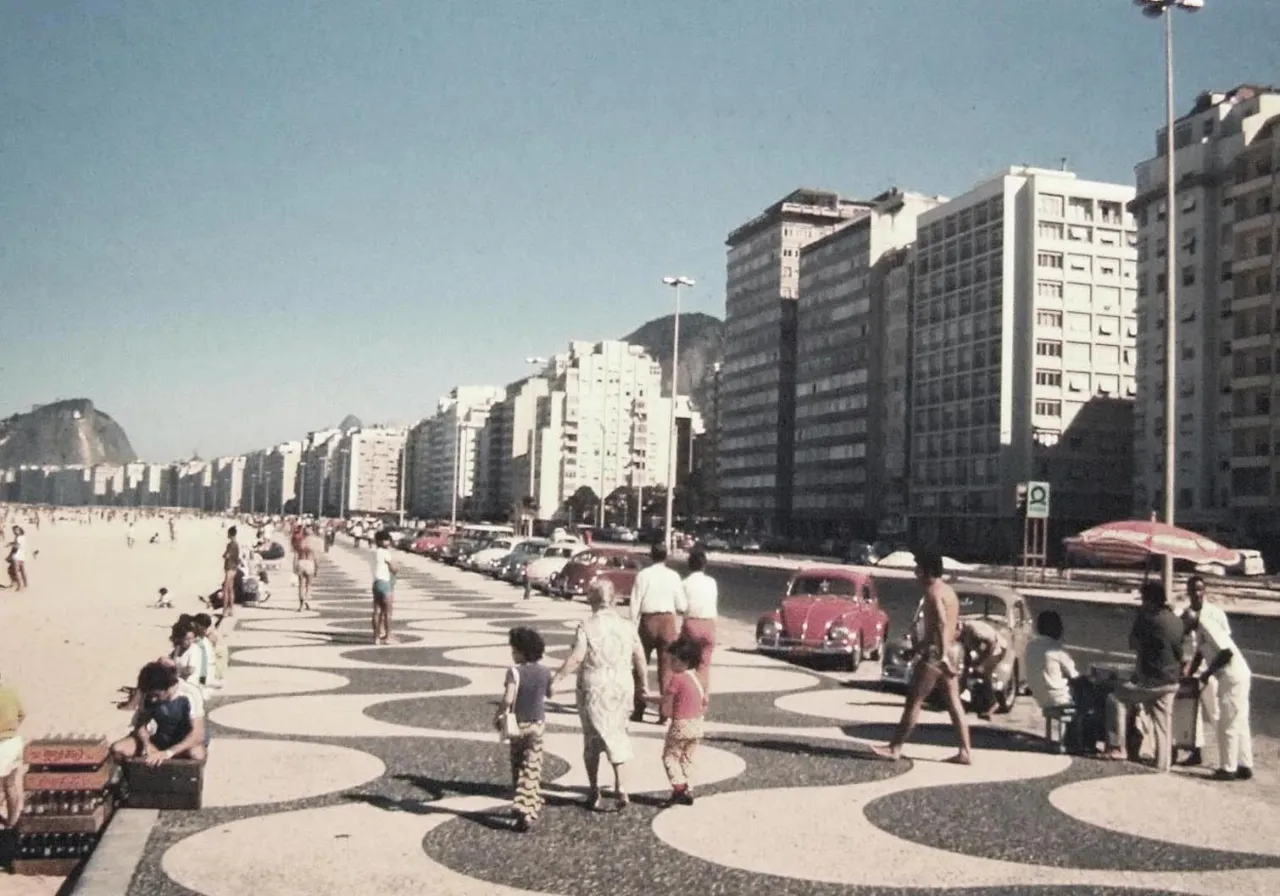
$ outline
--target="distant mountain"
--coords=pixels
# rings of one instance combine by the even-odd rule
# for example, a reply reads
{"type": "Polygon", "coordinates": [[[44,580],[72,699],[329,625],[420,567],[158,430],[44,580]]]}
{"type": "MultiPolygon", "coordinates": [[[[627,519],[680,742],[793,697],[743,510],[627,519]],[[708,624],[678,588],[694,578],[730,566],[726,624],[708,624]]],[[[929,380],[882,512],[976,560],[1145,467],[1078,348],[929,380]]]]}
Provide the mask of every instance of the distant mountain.
{"type": "Polygon", "coordinates": [[[70,465],[123,464],[137,461],[137,456],[121,426],[108,415],[96,409],[89,399],[69,399],[35,407],[29,412],[16,414],[0,421],[0,469],[26,465],[70,465]]]}
{"type": "MultiPolygon", "coordinates": [[[[712,412],[714,381],[713,364],[723,361],[723,321],[713,316],[699,312],[681,313],[679,380],[679,393],[690,395],[696,408],[706,416],[712,412]]],[[[648,322],[622,339],[629,343],[640,345],[663,366],[663,394],[670,394],[670,380],[673,349],[673,315],[667,315],[648,322]]]]}
{"type": "Polygon", "coordinates": [[[342,421],[337,428],[344,432],[350,430],[362,428],[362,422],[354,415],[348,414],[342,421]]]}

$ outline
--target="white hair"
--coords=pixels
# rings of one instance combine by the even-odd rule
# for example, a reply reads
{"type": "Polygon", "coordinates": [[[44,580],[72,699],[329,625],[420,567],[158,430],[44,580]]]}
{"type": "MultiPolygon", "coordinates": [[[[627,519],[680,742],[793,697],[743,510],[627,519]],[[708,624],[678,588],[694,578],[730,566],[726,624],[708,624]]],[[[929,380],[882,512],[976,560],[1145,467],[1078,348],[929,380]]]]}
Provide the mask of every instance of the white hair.
{"type": "Polygon", "coordinates": [[[600,608],[612,606],[615,602],[616,594],[613,583],[606,579],[601,579],[594,582],[590,587],[587,594],[587,601],[594,608],[600,608]]]}

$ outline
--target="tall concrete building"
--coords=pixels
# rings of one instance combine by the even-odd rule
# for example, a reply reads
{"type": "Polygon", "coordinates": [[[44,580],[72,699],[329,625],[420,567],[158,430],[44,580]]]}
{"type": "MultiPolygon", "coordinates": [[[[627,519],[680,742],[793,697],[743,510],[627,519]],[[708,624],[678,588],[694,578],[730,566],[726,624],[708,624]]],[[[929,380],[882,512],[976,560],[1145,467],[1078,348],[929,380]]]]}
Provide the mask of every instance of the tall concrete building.
{"type": "Polygon", "coordinates": [[[418,424],[412,429],[411,456],[406,462],[412,471],[410,513],[417,517],[443,519],[451,517],[456,503],[460,517],[481,516],[481,510],[475,499],[477,476],[477,458],[481,431],[484,427],[491,407],[504,398],[504,389],[490,386],[459,386],[438,401],[436,413],[418,424]]]}
{"type": "Polygon", "coordinates": [[[870,203],[845,199],[832,192],[803,189],[794,191],[730,233],[727,238],[724,363],[720,373],[718,487],[722,514],[740,525],[763,530],[785,529],[789,522],[792,467],[787,435],[794,426],[796,311],[801,248],[869,212],[870,203]]]}
{"type": "MultiPolygon", "coordinates": [[[[1272,123],[1280,111],[1280,94],[1273,88],[1242,86],[1230,91],[1201,93],[1192,110],[1175,122],[1177,315],[1177,477],[1176,514],[1179,524],[1206,530],[1231,530],[1246,517],[1273,493],[1270,426],[1273,370],[1273,255],[1276,200],[1273,175],[1264,159],[1274,152],[1272,123]]],[[[1138,401],[1135,416],[1135,472],[1132,513],[1143,517],[1163,507],[1165,368],[1166,224],[1165,129],[1156,134],[1157,154],[1137,165],[1137,195],[1132,205],[1139,225],[1138,401]]]]}
{"type": "Polygon", "coordinates": [[[792,495],[784,494],[780,483],[780,505],[792,507],[790,531],[810,539],[842,538],[874,538],[888,514],[902,520],[905,509],[905,486],[908,302],[905,247],[915,241],[918,215],[940,204],[943,199],[893,190],[872,200],[866,214],[800,249],[796,347],[795,424],[778,435],[794,460],[792,495]]]}
{"type": "Polygon", "coordinates": [[[1083,181],[1068,171],[1016,167],[919,216],[915,263],[914,348],[911,395],[911,515],[916,537],[963,556],[1007,560],[1021,548],[1021,528],[1015,508],[1017,483],[1032,479],[1052,483],[1051,541],[1096,522],[1128,516],[1131,500],[1136,323],[1136,223],[1124,207],[1135,195],[1131,186],[1083,181]]]}
{"type": "Polygon", "coordinates": [[[401,477],[402,452],[407,438],[407,429],[391,427],[364,427],[344,432],[338,452],[338,460],[342,509],[347,514],[392,514],[402,510],[401,477]]]}
{"type": "Polygon", "coordinates": [[[525,501],[536,497],[536,486],[531,484],[532,457],[539,400],[548,394],[549,385],[546,376],[536,375],[513,382],[506,387],[504,396],[490,407],[484,428],[480,433],[476,480],[476,503],[482,515],[492,519],[525,518],[539,519],[543,516],[536,500],[525,501]]]}
{"type": "Polygon", "coordinates": [[[331,473],[336,469],[336,456],[340,446],[342,433],[337,428],[310,432],[302,443],[300,460],[298,466],[298,493],[299,513],[315,516],[335,516],[339,513],[336,500],[330,500],[330,490],[337,499],[337,487],[330,488],[331,473]]]}
{"type": "Polygon", "coordinates": [[[241,508],[246,468],[246,457],[241,456],[217,458],[214,462],[214,474],[212,508],[218,512],[237,512],[241,508]]]}

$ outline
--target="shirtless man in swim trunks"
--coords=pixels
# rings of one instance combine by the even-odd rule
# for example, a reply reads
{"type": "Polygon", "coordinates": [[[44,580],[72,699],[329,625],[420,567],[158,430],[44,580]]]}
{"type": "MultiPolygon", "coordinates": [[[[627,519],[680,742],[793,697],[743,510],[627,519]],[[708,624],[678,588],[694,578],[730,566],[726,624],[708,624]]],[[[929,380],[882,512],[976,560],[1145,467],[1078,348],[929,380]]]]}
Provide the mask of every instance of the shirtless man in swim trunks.
{"type": "Polygon", "coordinates": [[[916,553],[916,576],[925,589],[922,638],[917,647],[919,659],[914,668],[902,717],[892,740],[886,745],[872,748],[875,755],[884,759],[895,760],[901,757],[903,746],[917,724],[922,704],[939,684],[945,689],[947,707],[960,742],[959,752],[946,761],[955,764],[969,765],[971,761],[971,741],[958,686],[958,677],[963,665],[962,650],[958,637],[959,602],[954,590],[944,581],[942,557],[938,552],[929,550],[916,553]]]}

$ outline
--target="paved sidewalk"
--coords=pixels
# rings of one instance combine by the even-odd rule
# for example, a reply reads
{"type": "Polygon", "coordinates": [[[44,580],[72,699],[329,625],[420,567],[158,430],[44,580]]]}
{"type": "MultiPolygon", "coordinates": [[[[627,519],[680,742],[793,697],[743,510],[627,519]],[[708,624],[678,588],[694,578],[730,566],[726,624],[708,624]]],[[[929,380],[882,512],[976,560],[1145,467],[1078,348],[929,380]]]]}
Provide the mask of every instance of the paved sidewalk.
{"type": "Polygon", "coordinates": [[[1198,893],[1222,896],[1280,892],[1280,808],[1251,784],[1215,785],[1183,775],[1158,775],[1137,767],[1048,755],[1034,737],[986,726],[976,728],[976,765],[963,769],[936,761],[952,752],[945,718],[928,715],[906,762],[882,763],[866,759],[865,744],[885,738],[900,712],[900,698],[732,650],[718,652],[708,737],[698,756],[696,806],[661,809],[667,788],[659,759],[662,731],[655,725],[635,726],[637,757],[630,772],[636,802],[626,813],[591,814],[580,806],[585,779],[572,693],[559,695],[548,725],[548,810],[532,834],[515,834],[505,814],[511,784],[505,750],[488,727],[509,655],[505,631],[514,624],[535,624],[548,637],[550,665],[564,657],[583,604],[533,599],[504,584],[407,556],[397,596],[398,646],[373,647],[368,622],[368,555],[338,546],[322,563],[314,613],[294,613],[283,599],[241,618],[228,686],[210,714],[215,732],[202,813],[162,812],[129,891],[137,896],[269,894],[611,894],[702,893],[863,894],[1198,893]]]}

